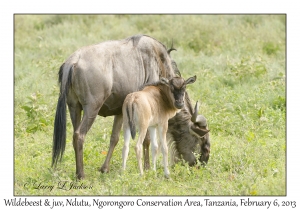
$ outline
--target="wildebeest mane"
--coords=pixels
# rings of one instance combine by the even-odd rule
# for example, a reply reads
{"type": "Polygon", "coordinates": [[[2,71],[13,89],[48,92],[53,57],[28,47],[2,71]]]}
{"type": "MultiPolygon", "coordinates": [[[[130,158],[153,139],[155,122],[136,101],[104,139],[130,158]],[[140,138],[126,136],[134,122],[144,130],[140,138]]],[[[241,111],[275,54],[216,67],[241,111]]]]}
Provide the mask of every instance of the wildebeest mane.
{"type": "MultiPolygon", "coordinates": [[[[156,41],[162,45],[165,49],[167,49],[165,45],[159,41],[152,37],[148,35],[142,34],[136,34],[138,35],[134,35],[129,37],[125,39],[127,43],[131,41],[132,41],[134,47],[136,47],[138,44],[140,40],[143,36],[148,37],[156,41]]],[[[173,51],[173,48],[172,49],[173,51]]]]}
{"type": "Polygon", "coordinates": [[[175,75],[181,76],[181,74],[177,66],[175,61],[172,60],[170,55],[171,51],[176,50],[173,46],[173,41],[172,39],[172,44],[170,48],[171,49],[167,49],[165,45],[156,39],[150,36],[142,34],[137,34],[139,35],[134,35],[125,39],[125,43],[133,42],[133,47],[136,48],[142,37],[147,37],[152,39],[157,43],[158,43],[167,51],[167,55],[162,52],[159,48],[158,45],[154,45],[154,46],[153,50],[155,51],[156,59],[156,60],[159,65],[160,71],[161,69],[160,76],[165,77],[169,77],[168,73],[167,72],[171,71],[170,66],[165,66],[166,58],[167,57],[169,56],[171,64],[172,69],[175,75]]]}
{"type": "MultiPolygon", "coordinates": [[[[154,38],[147,35],[141,34],[139,34],[126,38],[124,43],[128,44],[126,43],[132,42],[133,44],[133,48],[138,48],[136,49],[141,50],[142,48],[146,48],[142,50],[146,50],[150,46],[146,47],[141,47],[140,49],[139,43],[142,37],[146,37],[151,39],[153,40],[151,48],[154,52],[150,52],[150,54],[154,53],[153,54],[159,69],[160,70],[159,75],[160,77],[164,77],[169,78],[173,75],[179,71],[175,65],[176,69],[173,69],[174,64],[169,65],[168,60],[172,61],[171,60],[169,52],[164,44],[154,38]]],[[[171,48],[171,52],[173,50],[172,46],[171,48]]]]}
{"type": "Polygon", "coordinates": [[[129,37],[124,40],[126,40],[126,44],[127,43],[131,41],[132,41],[133,45],[133,47],[136,47],[138,44],[143,35],[141,34],[137,34],[139,35],[136,35],[129,37]]]}
{"type": "Polygon", "coordinates": [[[154,81],[156,82],[151,82],[144,84],[138,88],[140,89],[138,90],[141,90],[148,86],[157,86],[162,85],[161,81],[154,81]]]}
{"type": "Polygon", "coordinates": [[[181,74],[179,70],[175,61],[171,60],[171,64],[173,69],[175,73],[176,74],[181,77],[181,74]]]}

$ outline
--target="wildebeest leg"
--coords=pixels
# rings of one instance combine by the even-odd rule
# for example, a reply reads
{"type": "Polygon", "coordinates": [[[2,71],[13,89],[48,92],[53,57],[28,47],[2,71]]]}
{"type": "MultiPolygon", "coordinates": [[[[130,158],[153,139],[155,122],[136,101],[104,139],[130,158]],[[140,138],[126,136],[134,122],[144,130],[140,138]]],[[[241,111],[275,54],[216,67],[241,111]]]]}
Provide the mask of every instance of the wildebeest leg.
{"type": "Polygon", "coordinates": [[[87,105],[83,107],[84,113],[82,120],[73,135],[73,146],[75,151],[76,161],[76,175],[78,179],[83,179],[85,175],[84,176],[83,159],[83,149],[84,139],[86,134],[91,127],[98,113],[99,109],[94,108],[100,106],[87,105]]]}
{"type": "MultiPolygon", "coordinates": [[[[69,108],[70,115],[73,127],[73,146],[75,153],[75,158],[77,157],[77,153],[76,146],[75,142],[77,142],[77,134],[75,134],[75,132],[78,128],[80,124],[81,118],[81,113],[82,109],[80,104],[78,103],[75,105],[70,105],[68,106],[69,108]]],[[[78,174],[77,167],[76,165],[76,175],[78,174]]]]}
{"type": "Polygon", "coordinates": [[[158,149],[158,145],[156,137],[156,127],[149,127],[148,130],[150,135],[151,145],[152,156],[153,170],[156,171],[156,165],[157,155],[158,149]]]}
{"type": "Polygon", "coordinates": [[[73,139],[74,137],[75,131],[76,131],[80,124],[81,118],[81,114],[82,108],[80,104],[76,100],[76,102],[68,104],[69,111],[71,120],[72,121],[73,129],[73,139]]]}
{"type": "Polygon", "coordinates": [[[150,169],[150,164],[149,153],[150,141],[150,137],[149,132],[148,130],[144,140],[143,145],[144,162],[144,170],[146,170],[150,169]]]}
{"type": "Polygon", "coordinates": [[[168,167],[168,148],[166,139],[166,135],[168,126],[168,122],[167,122],[162,125],[163,126],[158,126],[158,134],[160,139],[161,145],[161,149],[163,156],[164,169],[165,177],[168,178],[169,178],[170,174],[168,167]]]}
{"type": "Polygon", "coordinates": [[[145,138],[147,130],[147,127],[143,128],[138,129],[140,130],[138,140],[135,148],[137,160],[138,160],[138,167],[140,171],[140,175],[143,175],[142,158],[143,153],[142,151],[143,147],[142,149],[143,142],[145,138]]]}
{"type": "Polygon", "coordinates": [[[101,172],[104,173],[109,172],[109,166],[110,160],[112,156],[114,149],[117,144],[119,140],[119,137],[122,126],[123,121],[122,118],[122,114],[120,115],[116,115],[114,118],[114,120],[112,132],[110,140],[110,145],[108,153],[106,157],[105,161],[100,169],[101,172]]]}

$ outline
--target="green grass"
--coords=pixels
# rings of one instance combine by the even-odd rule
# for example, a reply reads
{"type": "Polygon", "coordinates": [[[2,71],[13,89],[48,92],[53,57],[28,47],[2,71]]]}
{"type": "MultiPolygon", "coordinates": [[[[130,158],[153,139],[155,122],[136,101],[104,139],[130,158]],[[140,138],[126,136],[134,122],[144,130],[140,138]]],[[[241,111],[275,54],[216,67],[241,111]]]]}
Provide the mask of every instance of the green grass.
{"type": "Polygon", "coordinates": [[[286,195],[286,104],[285,85],[286,55],[285,15],[15,15],[15,33],[14,114],[14,195],[286,195]],[[184,164],[178,164],[171,168],[171,180],[163,178],[163,168],[160,162],[156,173],[149,171],[140,178],[133,147],[130,150],[127,171],[121,174],[121,151],[123,144],[122,137],[116,148],[110,165],[112,170],[107,174],[101,174],[97,169],[103,164],[109,145],[113,117],[104,118],[98,117],[88,133],[84,146],[84,162],[86,179],[77,183],[75,177],[75,158],[71,140],[72,136],[72,127],[69,115],[67,125],[67,145],[63,160],[54,171],[51,166],[53,122],[59,90],[57,83],[59,67],[70,54],[80,47],[108,40],[125,38],[135,34],[149,34],[170,47],[173,38],[176,51],[171,54],[185,78],[197,74],[197,82],[187,88],[193,102],[201,100],[200,112],[207,117],[211,134],[211,155],[208,165],[202,169],[191,168],[184,164]],[[93,188],[65,190],[58,188],[64,181],[77,185],[91,186],[93,188]],[[36,189],[39,185],[55,187],[51,190],[47,189],[36,189]]]}

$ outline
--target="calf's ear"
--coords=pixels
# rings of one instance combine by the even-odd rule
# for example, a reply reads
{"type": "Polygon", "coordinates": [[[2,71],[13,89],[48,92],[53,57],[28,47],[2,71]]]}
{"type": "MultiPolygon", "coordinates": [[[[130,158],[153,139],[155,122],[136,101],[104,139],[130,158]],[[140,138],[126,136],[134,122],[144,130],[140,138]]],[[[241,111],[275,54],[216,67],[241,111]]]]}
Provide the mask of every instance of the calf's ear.
{"type": "Polygon", "coordinates": [[[191,84],[195,82],[197,77],[196,78],[196,74],[195,76],[188,78],[185,82],[186,86],[188,84],[191,84]]]}
{"type": "Polygon", "coordinates": [[[169,87],[169,80],[163,77],[160,79],[161,84],[168,85],[169,87]]]}

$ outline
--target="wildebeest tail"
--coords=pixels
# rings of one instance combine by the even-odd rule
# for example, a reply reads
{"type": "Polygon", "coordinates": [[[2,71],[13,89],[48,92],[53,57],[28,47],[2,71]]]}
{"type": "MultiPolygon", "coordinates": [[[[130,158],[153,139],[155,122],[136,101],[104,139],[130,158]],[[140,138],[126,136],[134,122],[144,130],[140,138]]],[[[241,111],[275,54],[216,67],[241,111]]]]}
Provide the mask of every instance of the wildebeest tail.
{"type": "Polygon", "coordinates": [[[71,80],[72,76],[73,66],[69,67],[67,65],[63,64],[60,68],[59,72],[60,94],[58,100],[54,124],[53,142],[52,157],[52,167],[57,165],[58,160],[61,160],[65,149],[66,143],[66,100],[69,88],[71,85],[71,80]]]}
{"type": "Polygon", "coordinates": [[[136,133],[136,129],[134,119],[134,104],[130,105],[132,106],[127,106],[126,109],[128,120],[129,125],[132,139],[135,139],[136,133]]]}

